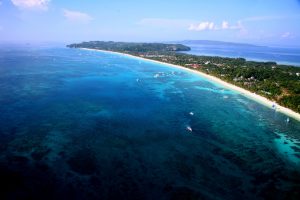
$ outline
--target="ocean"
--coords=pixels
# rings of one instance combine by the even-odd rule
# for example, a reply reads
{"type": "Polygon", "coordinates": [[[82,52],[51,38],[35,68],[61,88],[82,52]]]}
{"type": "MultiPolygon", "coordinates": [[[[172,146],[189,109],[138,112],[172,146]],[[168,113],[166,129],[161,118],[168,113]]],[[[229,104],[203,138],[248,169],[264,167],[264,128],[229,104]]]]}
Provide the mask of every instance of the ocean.
{"type": "Polygon", "coordinates": [[[1,199],[262,199],[300,199],[300,122],[292,119],[288,122],[286,116],[253,101],[193,73],[165,65],[115,54],[57,47],[33,47],[11,48],[0,48],[0,167],[1,199]]]}
{"type": "Polygon", "coordinates": [[[207,41],[183,41],[179,43],[181,43],[191,47],[191,51],[183,53],[196,55],[215,56],[237,58],[245,58],[246,60],[257,61],[262,61],[264,62],[269,61],[276,62],[279,64],[292,65],[300,67],[300,47],[289,47],[267,46],[260,46],[244,44],[207,41]]]}

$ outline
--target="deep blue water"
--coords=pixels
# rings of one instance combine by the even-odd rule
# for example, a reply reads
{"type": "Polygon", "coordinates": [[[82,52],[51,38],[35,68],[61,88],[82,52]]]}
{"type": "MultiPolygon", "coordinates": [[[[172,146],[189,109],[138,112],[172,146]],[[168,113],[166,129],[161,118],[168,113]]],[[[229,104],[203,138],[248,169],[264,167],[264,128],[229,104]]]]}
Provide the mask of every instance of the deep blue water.
{"type": "Polygon", "coordinates": [[[226,89],[192,73],[162,65],[118,55],[74,49],[60,48],[14,48],[0,51],[0,167],[1,199],[264,199],[299,199],[300,191],[300,123],[292,119],[286,124],[286,116],[267,108],[232,91],[226,89]],[[191,126],[192,132],[186,129],[191,126]]]}
{"type": "Polygon", "coordinates": [[[226,44],[202,44],[190,42],[187,43],[181,42],[191,47],[191,51],[185,53],[197,55],[216,56],[224,57],[239,58],[244,58],[248,60],[259,61],[273,61],[279,64],[284,64],[291,65],[300,66],[300,48],[279,47],[257,46],[252,45],[226,44]]]}

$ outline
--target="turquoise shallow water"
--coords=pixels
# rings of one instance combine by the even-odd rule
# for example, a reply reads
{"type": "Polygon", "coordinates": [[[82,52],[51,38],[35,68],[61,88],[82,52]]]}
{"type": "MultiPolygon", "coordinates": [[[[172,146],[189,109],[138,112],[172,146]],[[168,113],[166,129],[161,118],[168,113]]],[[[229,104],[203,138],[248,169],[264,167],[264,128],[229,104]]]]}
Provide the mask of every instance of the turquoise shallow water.
{"type": "Polygon", "coordinates": [[[299,199],[300,183],[300,123],[292,119],[286,124],[286,116],[278,113],[221,86],[210,82],[192,73],[162,65],[114,54],[62,48],[14,48],[0,51],[0,185],[5,185],[1,190],[1,199],[294,199],[299,199]],[[191,126],[191,132],[186,128],[191,126]]]}

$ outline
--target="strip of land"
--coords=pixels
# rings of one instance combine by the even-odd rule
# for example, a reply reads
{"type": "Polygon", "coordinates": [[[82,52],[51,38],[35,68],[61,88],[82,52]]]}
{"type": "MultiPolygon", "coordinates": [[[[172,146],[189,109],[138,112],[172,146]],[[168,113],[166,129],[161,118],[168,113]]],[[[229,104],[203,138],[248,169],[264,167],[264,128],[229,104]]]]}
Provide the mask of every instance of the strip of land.
{"type": "Polygon", "coordinates": [[[103,41],[92,41],[67,45],[67,47],[74,48],[80,48],[105,51],[133,57],[159,63],[166,64],[170,66],[176,67],[196,73],[228,88],[232,89],[273,109],[299,120],[300,106],[300,67],[296,67],[291,65],[283,65],[270,61],[266,62],[254,61],[248,61],[243,58],[230,58],[214,56],[201,56],[181,53],[190,50],[190,47],[180,44],[148,43],[142,43],[103,41]]]}
{"type": "Polygon", "coordinates": [[[242,95],[268,107],[284,114],[299,121],[300,121],[300,114],[293,111],[292,110],[285,107],[279,105],[274,102],[271,101],[266,98],[249,91],[234,85],[226,82],[220,79],[202,72],[194,70],[181,66],[163,62],[141,57],[123,53],[105,50],[101,50],[86,48],[82,48],[80,49],[86,50],[102,52],[111,53],[129,57],[146,61],[150,61],[156,63],[166,65],[177,68],[197,74],[209,80],[217,83],[222,85],[226,88],[236,91],[242,95]]]}

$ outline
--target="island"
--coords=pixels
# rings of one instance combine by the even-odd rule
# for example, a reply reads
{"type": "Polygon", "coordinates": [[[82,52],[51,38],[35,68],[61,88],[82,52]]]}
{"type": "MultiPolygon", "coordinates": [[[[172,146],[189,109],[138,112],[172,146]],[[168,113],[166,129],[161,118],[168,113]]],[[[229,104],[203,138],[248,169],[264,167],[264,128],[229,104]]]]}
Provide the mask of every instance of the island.
{"type": "Polygon", "coordinates": [[[84,42],[77,44],[73,44],[67,45],[67,47],[74,48],[84,48],[99,49],[103,50],[120,52],[125,53],[131,53],[136,52],[134,53],[142,52],[146,53],[151,52],[157,52],[164,53],[178,51],[187,51],[191,50],[191,48],[187,46],[180,44],[173,44],[153,43],[137,43],[123,42],[119,42],[107,41],[109,42],[101,41],[93,41],[89,42],[84,42]]]}
{"type": "Polygon", "coordinates": [[[187,68],[214,77],[255,94],[266,98],[275,104],[271,106],[275,109],[277,104],[295,111],[297,114],[300,113],[300,67],[278,64],[275,62],[266,62],[248,61],[243,58],[232,58],[212,56],[204,56],[185,54],[184,51],[189,51],[190,47],[180,44],[146,43],[142,43],[103,41],[91,41],[67,45],[67,47],[74,48],[80,48],[97,50],[110,51],[166,63],[187,68]]]}

